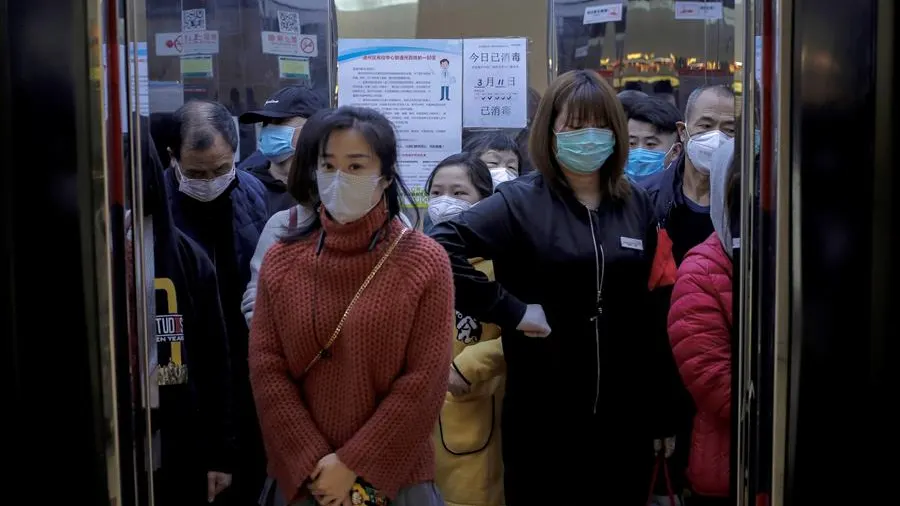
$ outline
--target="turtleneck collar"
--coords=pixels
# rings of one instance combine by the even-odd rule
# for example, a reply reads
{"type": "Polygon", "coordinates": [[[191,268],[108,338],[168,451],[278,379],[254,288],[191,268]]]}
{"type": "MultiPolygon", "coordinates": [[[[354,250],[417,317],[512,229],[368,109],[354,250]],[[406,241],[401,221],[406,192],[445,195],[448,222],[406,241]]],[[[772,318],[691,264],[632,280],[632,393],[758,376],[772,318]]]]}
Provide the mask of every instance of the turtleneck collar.
{"type": "Polygon", "coordinates": [[[320,234],[324,234],[324,249],[333,251],[354,252],[364,252],[372,249],[372,245],[384,239],[384,235],[389,234],[388,219],[388,211],[386,203],[383,199],[379,204],[375,205],[365,216],[358,220],[346,224],[342,224],[332,219],[326,211],[323,204],[319,210],[322,227],[320,234]]]}

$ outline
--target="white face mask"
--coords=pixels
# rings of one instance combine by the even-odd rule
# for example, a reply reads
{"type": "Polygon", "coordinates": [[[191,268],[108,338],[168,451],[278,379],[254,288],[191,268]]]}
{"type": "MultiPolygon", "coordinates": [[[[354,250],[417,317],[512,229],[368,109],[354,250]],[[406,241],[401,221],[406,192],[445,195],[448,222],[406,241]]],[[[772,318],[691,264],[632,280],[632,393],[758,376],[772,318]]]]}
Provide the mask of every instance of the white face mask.
{"type": "Polygon", "coordinates": [[[726,142],[730,138],[725,134],[717,129],[690,137],[687,143],[686,148],[687,155],[695,168],[702,174],[709,174],[712,160],[713,153],[717,150],[722,143],[726,142]]]}
{"type": "Polygon", "coordinates": [[[233,166],[227,174],[210,179],[188,179],[182,173],[180,165],[176,165],[176,171],[179,181],[179,191],[201,202],[209,202],[216,199],[225,192],[236,176],[235,168],[233,166]]]}
{"type": "Polygon", "coordinates": [[[514,170],[510,168],[502,167],[497,167],[489,169],[492,177],[494,190],[501,183],[509,181],[518,178],[518,173],[514,170]]]}
{"type": "Polygon", "coordinates": [[[428,211],[429,215],[434,225],[453,219],[461,213],[472,207],[470,203],[461,199],[448,196],[437,196],[430,199],[428,205],[428,211]]]}
{"type": "Polygon", "coordinates": [[[338,222],[343,224],[355,221],[366,215],[381,199],[383,193],[378,187],[382,179],[382,176],[358,175],[337,170],[333,171],[324,171],[320,169],[317,172],[317,185],[321,201],[331,216],[338,222]]]}

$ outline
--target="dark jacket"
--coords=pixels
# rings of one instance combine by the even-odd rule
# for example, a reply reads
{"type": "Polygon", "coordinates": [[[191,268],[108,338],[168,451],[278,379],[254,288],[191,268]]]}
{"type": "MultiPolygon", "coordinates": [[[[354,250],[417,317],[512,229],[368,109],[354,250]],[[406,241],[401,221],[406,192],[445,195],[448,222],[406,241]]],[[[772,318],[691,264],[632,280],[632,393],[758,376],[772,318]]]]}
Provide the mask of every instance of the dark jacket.
{"type": "Polygon", "coordinates": [[[218,299],[221,303],[229,341],[239,442],[239,460],[235,474],[237,477],[227,493],[239,504],[249,504],[258,497],[264,477],[264,454],[249,383],[248,356],[248,328],[241,309],[241,301],[250,277],[250,262],[268,215],[264,188],[256,178],[242,171],[236,171],[236,179],[225,193],[211,202],[200,202],[180,192],[173,169],[168,169],[165,177],[175,224],[186,234],[200,245],[213,262],[218,280],[218,299]]]}
{"type": "Polygon", "coordinates": [[[661,362],[671,355],[667,341],[649,331],[648,278],[656,246],[656,222],[649,196],[636,186],[623,202],[604,201],[597,211],[588,211],[569,190],[553,191],[539,173],[532,173],[500,186],[497,192],[451,221],[436,225],[431,234],[450,254],[455,276],[458,310],[483,321],[497,323],[503,328],[503,346],[508,368],[507,391],[503,407],[502,426],[507,505],[533,504],[536,497],[558,503],[583,500],[589,489],[621,492],[621,504],[645,503],[652,458],[652,438],[667,431],[658,424],[661,362]],[[527,304],[542,304],[553,332],[545,339],[528,338],[516,330],[527,304]],[[496,282],[490,281],[467,261],[474,256],[494,260],[496,282]],[[573,483],[572,496],[560,497],[558,488],[534,490],[537,483],[573,483]]]}
{"type": "Polygon", "coordinates": [[[159,373],[153,377],[159,381],[159,408],[153,411],[153,428],[159,431],[161,446],[156,462],[161,466],[156,474],[158,500],[166,504],[200,504],[206,501],[206,471],[232,472],[236,458],[236,449],[232,383],[227,334],[217,292],[218,286],[213,265],[201,247],[185,235],[174,225],[168,205],[162,166],[150,136],[142,135],[144,213],[152,222],[154,272],[156,291],[154,325],[159,373]],[[186,374],[185,380],[167,382],[158,378],[170,378],[179,369],[186,374]]]}
{"type": "Polygon", "coordinates": [[[255,176],[265,187],[268,212],[270,217],[276,213],[290,208],[297,204],[296,200],[288,192],[285,183],[273,177],[269,171],[271,163],[257,151],[252,155],[238,165],[238,170],[243,170],[255,176]]]}
{"type": "Polygon", "coordinates": [[[258,179],[237,169],[235,180],[227,192],[211,203],[199,203],[179,191],[179,184],[172,168],[166,170],[165,178],[174,223],[186,234],[202,246],[207,247],[202,237],[202,229],[206,228],[208,223],[187,214],[184,208],[197,204],[205,205],[214,204],[231,204],[222,206],[223,210],[230,208],[234,237],[234,248],[240,278],[245,286],[250,277],[249,264],[255,250],[256,244],[268,218],[266,194],[265,188],[258,179]]]}
{"type": "MultiPolygon", "coordinates": [[[[659,319],[656,315],[668,315],[678,268],[684,258],[674,252],[672,238],[675,232],[671,227],[673,215],[685,209],[686,204],[683,193],[683,183],[685,167],[685,160],[683,154],[664,170],[641,181],[641,185],[652,199],[657,227],[657,249],[650,278],[652,292],[648,312],[655,315],[653,319],[655,325],[653,332],[668,340],[669,336],[665,318],[659,319]]],[[[696,410],[694,402],[679,373],[673,356],[668,363],[666,404],[668,408],[662,416],[666,417],[676,436],[676,450],[669,460],[672,484],[677,490],[687,485],[685,473],[690,453],[689,439],[692,431],[692,420],[696,410]]],[[[666,493],[663,481],[658,481],[656,492],[660,494],[666,493]]]]}

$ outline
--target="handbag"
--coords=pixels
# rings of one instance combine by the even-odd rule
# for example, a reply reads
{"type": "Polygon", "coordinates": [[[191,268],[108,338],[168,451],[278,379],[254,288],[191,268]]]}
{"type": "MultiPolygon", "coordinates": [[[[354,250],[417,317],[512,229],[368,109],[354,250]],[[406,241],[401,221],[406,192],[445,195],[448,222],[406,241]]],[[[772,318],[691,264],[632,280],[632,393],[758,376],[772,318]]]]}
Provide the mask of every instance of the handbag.
{"type": "Polygon", "coordinates": [[[660,452],[654,465],[649,494],[647,501],[647,506],[681,506],[681,502],[674,492],[671,482],[667,463],[664,452],[660,452]],[[654,495],[655,486],[659,475],[660,467],[663,471],[664,477],[666,484],[668,503],[663,503],[667,496],[662,496],[654,495]]]}

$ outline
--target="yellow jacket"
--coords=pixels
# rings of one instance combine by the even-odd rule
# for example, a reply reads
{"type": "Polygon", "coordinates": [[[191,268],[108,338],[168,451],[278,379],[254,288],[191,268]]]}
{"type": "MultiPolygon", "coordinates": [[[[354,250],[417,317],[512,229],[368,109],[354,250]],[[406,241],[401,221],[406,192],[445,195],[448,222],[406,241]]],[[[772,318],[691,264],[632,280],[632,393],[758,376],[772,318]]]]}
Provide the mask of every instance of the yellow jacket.
{"type": "MultiPolygon", "coordinates": [[[[505,365],[499,326],[479,322],[457,311],[457,330],[453,340],[453,366],[471,386],[470,393],[460,396],[454,396],[448,392],[434,434],[436,450],[436,481],[448,506],[500,506],[504,504],[502,455],[500,441],[500,416],[505,380],[505,365]]],[[[479,258],[470,261],[478,269],[494,280],[493,263],[479,258]]]]}

